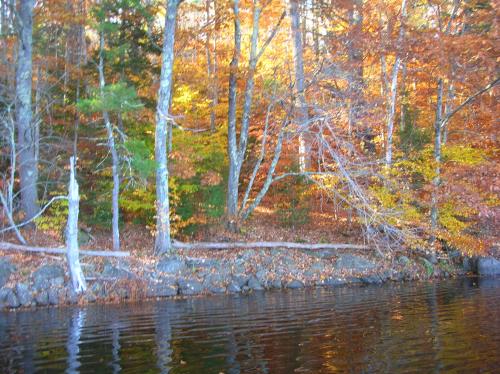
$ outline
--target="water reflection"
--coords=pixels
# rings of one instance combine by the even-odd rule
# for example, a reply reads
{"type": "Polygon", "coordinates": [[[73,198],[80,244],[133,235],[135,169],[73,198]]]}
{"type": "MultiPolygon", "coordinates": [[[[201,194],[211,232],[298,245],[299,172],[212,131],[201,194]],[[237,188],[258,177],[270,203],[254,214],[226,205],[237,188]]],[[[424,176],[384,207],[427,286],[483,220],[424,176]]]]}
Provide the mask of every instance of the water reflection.
{"type": "Polygon", "coordinates": [[[500,337],[500,280],[485,280],[462,280],[423,284],[400,284],[389,286],[257,293],[247,296],[223,296],[122,305],[96,305],[83,308],[66,308],[0,313],[0,373],[46,371],[76,373],[139,372],[150,373],[271,373],[396,372],[495,371],[499,367],[500,337]]]}

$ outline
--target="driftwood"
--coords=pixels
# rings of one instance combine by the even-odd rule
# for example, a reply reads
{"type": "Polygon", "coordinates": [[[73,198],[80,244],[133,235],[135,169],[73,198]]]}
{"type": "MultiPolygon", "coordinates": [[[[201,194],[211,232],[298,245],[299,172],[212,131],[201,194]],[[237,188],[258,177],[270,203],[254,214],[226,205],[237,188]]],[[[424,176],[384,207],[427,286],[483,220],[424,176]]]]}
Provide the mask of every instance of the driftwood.
{"type": "MultiPolygon", "coordinates": [[[[59,248],[41,247],[37,247],[20,245],[7,242],[0,242],[0,250],[9,250],[29,252],[39,252],[57,254],[61,254],[66,255],[67,251],[66,247],[59,248]]],[[[95,256],[106,257],[126,257],[130,256],[130,252],[117,251],[91,250],[78,250],[81,255],[95,256]]]]}
{"type": "Polygon", "coordinates": [[[319,243],[313,244],[289,242],[209,242],[185,243],[174,241],[171,246],[176,249],[216,249],[220,250],[241,248],[245,249],[260,248],[284,248],[310,250],[333,249],[369,249],[370,247],[363,245],[352,244],[332,243],[319,243]]]}

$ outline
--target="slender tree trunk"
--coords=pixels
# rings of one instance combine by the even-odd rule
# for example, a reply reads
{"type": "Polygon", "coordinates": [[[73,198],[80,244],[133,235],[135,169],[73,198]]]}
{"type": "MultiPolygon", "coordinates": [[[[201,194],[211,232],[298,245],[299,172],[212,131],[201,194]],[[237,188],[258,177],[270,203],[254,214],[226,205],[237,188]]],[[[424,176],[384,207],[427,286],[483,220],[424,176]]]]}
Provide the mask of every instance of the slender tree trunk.
{"type": "Polygon", "coordinates": [[[406,119],[407,103],[406,81],[407,73],[407,65],[405,61],[404,60],[401,64],[401,81],[400,104],[400,131],[404,130],[405,126],[406,119]]]}
{"type": "Polygon", "coordinates": [[[206,52],[207,64],[208,86],[208,90],[210,97],[210,131],[215,133],[216,117],[215,109],[218,104],[218,94],[216,73],[217,73],[216,35],[217,29],[216,24],[217,26],[216,2],[213,0],[214,8],[214,22],[215,24],[212,30],[208,25],[210,21],[211,16],[210,8],[211,0],[206,0],[206,15],[207,27],[205,48],[206,52]],[[213,38],[213,44],[211,43],[213,38]]]}
{"type": "Polygon", "coordinates": [[[235,230],[237,225],[238,201],[239,178],[238,157],[238,150],[236,128],[237,87],[237,78],[240,54],[241,52],[241,34],[239,14],[239,0],[234,0],[233,4],[234,22],[234,47],[233,56],[230,65],[229,85],[228,108],[228,152],[229,164],[228,189],[226,198],[227,218],[228,229],[235,230]]]}
{"type": "Polygon", "coordinates": [[[76,174],[75,157],[70,157],[70,175],[68,199],[69,206],[68,209],[68,217],[66,230],[67,259],[73,290],[76,294],[80,294],[86,290],[86,284],[84,275],[82,271],[79,259],[78,230],[79,200],[79,189],[75,174],[76,174]]]}
{"type": "Polygon", "coordinates": [[[362,31],[363,19],[363,0],[352,0],[350,5],[349,14],[349,23],[350,29],[347,42],[348,56],[351,72],[349,82],[349,101],[348,124],[349,133],[355,129],[356,133],[363,139],[365,143],[371,138],[371,130],[366,127],[361,123],[364,113],[364,99],[363,90],[364,86],[363,71],[363,52],[360,40],[362,31]]]}
{"type": "MultiPolygon", "coordinates": [[[[392,151],[393,147],[393,141],[394,121],[396,108],[398,81],[398,74],[402,60],[402,53],[397,50],[395,60],[392,71],[389,101],[387,107],[387,127],[386,146],[385,163],[387,167],[390,167],[392,163],[393,153],[392,151]]],[[[397,47],[401,49],[404,38],[405,30],[406,10],[407,0],[402,0],[401,9],[401,23],[400,27],[397,47]]]]}
{"type": "MultiPolygon", "coordinates": [[[[119,217],[119,197],[120,183],[119,158],[115,143],[115,140],[113,132],[113,126],[110,121],[109,113],[105,110],[103,110],[103,114],[107,135],[107,140],[112,159],[112,176],[113,180],[112,199],[112,226],[113,246],[113,250],[118,251],[120,250],[119,217]]],[[[104,98],[105,93],[104,58],[104,33],[101,31],[100,40],[100,52],[98,70],[99,68],[99,83],[101,98],[104,98]]]]}
{"type": "Polygon", "coordinates": [[[295,73],[295,85],[297,93],[298,103],[298,114],[297,119],[299,130],[299,167],[301,172],[305,172],[311,168],[311,143],[308,134],[308,108],[304,92],[305,86],[304,66],[303,57],[303,43],[300,28],[299,0],[289,0],[289,12],[291,23],[291,31],[293,42],[293,54],[295,73]]]}
{"type": "Polygon", "coordinates": [[[36,146],[34,139],[32,124],[32,110],[31,106],[32,102],[31,96],[32,86],[32,33],[33,11],[33,0],[21,0],[19,5],[18,16],[19,31],[18,56],[16,76],[16,116],[18,132],[18,157],[19,161],[21,196],[23,209],[26,215],[26,219],[30,219],[37,214],[39,210],[37,189],[38,175],[38,166],[36,162],[35,152],[36,146]]]}
{"type": "Polygon", "coordinates": [[[169,179],[168,170],[167,133],[170,99],[171,99],[173,66],[174,58],[174,47],[177,11],[180,0],[166,0],[167,13],[165,19],[163,50],[162,51],[162,63],[156,115],[155,146],[155,157],[157,165],[156,178],[157,230],[155,248],[158,255],[171,251],[169,196],[168,179],[169,179]]]}
{"type": "Polygon", "coordinates": [[[442,113],[443,101],[443,80],[439,78],[438,83],[437,94],[436,113],[434,127],[434,157],[436,164],[435,175],[433,181],[433,189],[431,199],[431,225],[432,235],[431,240],[434,241],[437,228],[438,228],[438,191],[441,180],[440,176],[441,150],[442,143],[441,136],[442,113]]]}
{"type": "Polygon", "coordinates": [[[392,163],[392,154],[393,138],[394,120],[396,107],[397,91],[397,82],[398,74],[400,63],[400,58],[401,57],[397,56],[393,67],[391,79],[390,93],[388,106],[387,117],[386,149],[385,160],[386,166],[390,167],[392,163]]]}

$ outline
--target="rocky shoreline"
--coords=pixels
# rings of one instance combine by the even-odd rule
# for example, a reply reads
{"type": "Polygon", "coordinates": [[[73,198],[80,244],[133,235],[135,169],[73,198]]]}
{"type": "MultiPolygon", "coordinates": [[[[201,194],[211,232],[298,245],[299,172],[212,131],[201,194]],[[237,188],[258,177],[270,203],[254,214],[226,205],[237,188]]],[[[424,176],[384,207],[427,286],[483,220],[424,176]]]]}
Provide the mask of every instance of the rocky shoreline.
{"type": "Polygon", "coordinates": [[[76,296],[70,289],[67,271],[60,261],[54,261],[43,264],[32,273],[20,277],[15,275],[20,272],[16,263],[7,256],[0,259],[0,310],[11,310],[22,308],[103,302],[123,302],[129,300],[140,300],[201,295],[247,293],[269,289],[297,289],[307,287],[336,287],[350,285],[382,284],[388,282],[410,281],[452,277],[475,273],[486,276],[500,276],[500,261],[492,257],[472,258],[464,257],[457,252],[438,259],[426,256],[411,256],[402,254],[386,259],[348,252],[342,253],[325,250],[311,252],[274,249],[270,250],[247,250],[235,251],[228,254],[201,254],[197,252],[180,252],[173,256],[161,258],[139,268],[129,261],[117,260],[104,262],[100,264],[83,264],[88,288],[84,295],[76,296]]]}

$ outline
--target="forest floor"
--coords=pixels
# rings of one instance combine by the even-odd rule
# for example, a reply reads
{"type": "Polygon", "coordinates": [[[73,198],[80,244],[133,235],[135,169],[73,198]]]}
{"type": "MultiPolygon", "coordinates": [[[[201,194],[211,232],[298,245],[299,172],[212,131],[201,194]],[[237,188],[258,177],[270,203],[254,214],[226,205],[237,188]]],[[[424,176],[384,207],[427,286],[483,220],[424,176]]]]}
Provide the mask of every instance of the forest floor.
{"type": "MultiPolygon", "coordinates": [[[[377,255],[375,250],[295,250],[283,248],[271,249],[235,249],[221,250],[187,249],[177,250],[169,256],[158,257],[153,254],[154,240],[152,233],[138,226],[125,226],[121,235],[122,251],[130,251],[130,257],[123,259],[81,256],[82,265],[88,284],[88,291],[81,297],[75,297],[69,289],[69,277],[64,256],[38,253],[0,251],[0,307],[14,308],[19,306],[52,305],[78,302],[83,303],[104,301],[113,302],[171,296],[182,296],[219,293],[252,292],[272,288],[298,288],[316,286],[334,287],[344,285],[381,284],[388,281],[400,281],[447,277],[464,273],[460,260],[443,255],[434,264],[421,254],[400,250],[389,253],[383,258],[377,255]],[[2,265],[8,272],[2,285],[2,265]]],[[[236,241],[283,241],[303,243],[337,243],[364,244],[361,229],[346,219],[318,214],[311,216],[310,223],[294,227],[279,226],[264,212],[260,212],[244,226],[239,234],[230,233],[220,226],[201,231],[189,241],[231,242],[236,241]]],[[[62,240],[58,235],[37,231],[25,231],[26,238],[30,244],[49,247],[62,247],[62,240]]],[[[80,249],[111,249],[112,242],[108,232],[92,232],[92,240],[80,249]]],[[[4,237],[5,241],[16,242],[13,238],[4,237]]]]}

